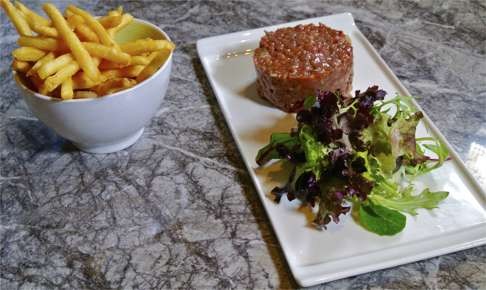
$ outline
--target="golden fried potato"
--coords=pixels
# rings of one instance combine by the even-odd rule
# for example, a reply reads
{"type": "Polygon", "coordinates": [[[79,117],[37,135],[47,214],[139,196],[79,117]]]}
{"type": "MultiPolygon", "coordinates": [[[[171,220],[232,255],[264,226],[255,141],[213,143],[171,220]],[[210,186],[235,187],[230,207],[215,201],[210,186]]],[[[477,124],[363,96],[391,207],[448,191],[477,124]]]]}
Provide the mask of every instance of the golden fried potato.
{"type": "Polygon", "coordinates": [[[116,44],[105,29],[101,24],[100,22],[96,20],[93,16],[84,10],[77,7],[73,5],[69,5],[67,9],[74,13],[75,14],[79,15],[83,18],[85,22],[97,35],[101,43],[108,46],[116,46],[116,44]]]}
{"type": "Polygon", "coordinates": [[[20,2],[16,0],[15,5],[15,7],[24,15],[28,23],[30,24],[29,19],[32,19],[32,23],[34,23],[41,26],[51,26],[51,22],[47,19],[41,16],[32,10],[28,8],[20,2]]]}
{"type": "Polygon", "coordinates": [[[14,6],[9,0],[0,0],[0,4],[14,25],[19,34],[23,36],[28,36],[32,35],[32,31],[29,26],[26,20],[14,6]]]}
{"type": "Polygon", "coordinates": [[[36,48],[45,51],[62,51],[67,49],[67,47],[62,40],[54,38],[44,37],[24,36],[20,36],[17,42],[18,46],[31,47],[36,48]]]}
{"type": "Polygon", "coordinates": [[[82,71],[80,71],[74,75],[72,79],[73,79],[73,87],[75,90],[84,89],[89,89],[105,81],[106,79],[101,73],[100,77],[95,81],[94,81],[87,77],[85,73],[82,71]]]}
{"type": "Polygon", "coordinates": [[[41,90],[46,93],[48,93],[54,90],[55,89],[65,81],[69,78],[71,78],[80,68],[77,62],[73,61],[71,62],[65,66],[55,74],[54,75],[47,78],[41,90]]]}
{"type": "Polygon", "coordinates": [[[44,56],[47,53],[44,51],[36,48],[30,47],[22,47],[15,49],[12,53],[12,54],[17,60],[26,61],[36,61],[44,56]]]}
{"type": "Polygon", "coordinates": [[[118,6],[117,9],[109,11],[107,15],[110,16],[121,16],[123,13],[123,8],[122,6],[118,6]]]}
{"type": "Polygon", "coordinates": [[[81,41],[93,42],[96,43],[100,42],[100,41],[97,34],[87,25],[83,23],[80,24],[75,27],[75,32],[78,36],[81,41]]]}
{"type": "Polygon", "coordinates": [[[49,37],[58,38],[59,36],[58,32],[57,31],[54,27],[38,25],[36,24],[32,24],[34,25],[31,25],[32,30],[39,34],[39,35],[49,37]]]}
{"type": "Polygon", "coordinates": [[[110,36],[114,38],[115,34],[127,25],[133,20],[133,16],[127,13],[122,15],[122,20],[120,24],[112,28],[110,28],[107,30],[110,36]]]}
{"type": "Polygon", "coordinates": [[[135,78],[144,70],[145,66],[143,65],[134,65],[132,66],[128,66],[123,68],[117,69],[113,69],[109,70],[101,71],[102,76],[107,80],[117,78],[124,78],[122,77],[131,78],[135,78]]]}
{"type": "Polygon", "coordinates": [[[55,59],[54,53],[52,52],[50,52],[36,62],[32,67],[26,74],[28,76],[30,76],[37,73],[38,69],[43,65],[48,62],[55,59]]]}
{"type": "Polygon", "coordinates": [[[31,68],[31,64],[28,62],[22,61],[15,59],[14,59],[12,63],[12,67],[15,71],[25,73],[31,68]]]}
{"type": "Polygon", "coordinates": [[[172,42],[165,40],[141,39],[134,41],[123,44],[120,47],[122,51],[131,55],[139,55],[146,52],[151,52],[165,49],[172,50],[176,47],[172,42]]]}
{"type": "Polygon", "coordinates": [[[46,13],[51,19],[59,34],[64,39],[72,54],[78,63],[81,68],[87,73],[90,78],[95,79],[99,78],[99,71],[97,67],[94,63],[92,58],[81,43],[81,42],[74,32],[72,31],[64,18],[57,8],[51,4],[44,4],[43,8],[46,13]]]}
{"type": "Polygon", "coordinates": [[[91,98],[105,95],[127,89],[148,78],[160,68],[170,55],[175,46],[172,42],[166,40],[142,39],[120,45],[115,42],[114,35],[133,20],[133,16],[124,12],[121,6],[100,17],[96,18],[86,11],[70,4],[63,15],[54,5],[47,3],[42,6],[47,15],[47,19],[19,2],[14,5],[8,0],[0,0],[0,4],[17,30],[19,35],[17,43],[19,47],[12,52],[14,59],[12,63],[12,69],[29,81],[29,87],[38,92],[45,95],[66,100],[76,98],[91,98]]]}
{"type": "Polygon", "coordinates": [[[74,14],[68,10],[66,10],[66,14],[69,14],[66,19],[71,28],[75,28],[79,25],[84,23],[84,19],[81,16],[74,14]]]}
{"type": "Polygon", "coordinates": [[[144,55],[136,56],[132,56],[132,59],[131,64],[134,65],[146,65],[150,63],[155,57],[158,53],[157,51],[144,55]]]}
{"type": "Polygon", "coordinates": [[[95,98],[99,96],[93,91],[89,91],[79,90],[74,92],[74,98],[77,99],[91,98],[95,98]]]}
{"type": "Polygon", "coordinates": [[[51,75],[54,74],[73,61],[73,56],[69,53],[60,56],[52,60],[48,61],[47,61],[39,68],[37,72],[39,76],[41,79],[45,79],[51,75]]]}
{"type": "Polygon", "coordinates": [[[112,28],[118,26],[122,21],[122,15],[114,15],[110,16],[105,16],[98,19],[98,21],[102,24],[104,28],[109,29],[107,28],[112,28]]]}
{"type": "Polygon", "coordinates": [[[73,82],[71,77],[68,77],[61,85],[61,98],[64,99],[72,99],[74,95],[73,88],[73,82]]]}
{"type": "Polygon", "coordinates": [[[109,80],[93,88],[95,92],[99,95],[106,95],[114,93],[131,87],[137,84],[135,80],[127,78],[117,78],[109,80]]]}
{"type": "Polygon", "coordinates": [[[148,78],[156,72],[165,62],[169,57],[171,52],[172,51],[168,49],[164,49],[159,52],[158,53],[155,57],[144,69],[136,78],[137,82],[141,82],[148,78]]]}
{"type": "Polygon", "coordinates": [[[131,59],[130,55],[121,51],[114,47],[106,46],[98,43],[86,42],[82,43],[89,53],[94,56],[108,60],[112,62],[123,64],[127,65],[130,64],[131,59]]]}

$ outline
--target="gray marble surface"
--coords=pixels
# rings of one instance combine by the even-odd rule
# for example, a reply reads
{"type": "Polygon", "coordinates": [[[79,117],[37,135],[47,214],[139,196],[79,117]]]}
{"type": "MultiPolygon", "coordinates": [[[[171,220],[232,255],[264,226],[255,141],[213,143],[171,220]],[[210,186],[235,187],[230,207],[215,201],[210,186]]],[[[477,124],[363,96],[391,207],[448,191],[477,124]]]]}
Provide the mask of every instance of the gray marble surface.
{"type": "MultiPolygon", "coordinates": [[[[294,1],[97,1],[80,0],[74,2],[99,14],[120,4],[137,17],[152,21],[167,31],[178,45],[170,87],[163,107],[146,129],[141,140],[129,149],[109,155],[92,155],[80,152],[33,117],[17,92],[9,67],[17,36],[2,12],[0,20],[0,289],[97,289],[248,288],[255,289],[296,287],[280,248],[232,139],[196,54],[196,40],[204,37],[340,12],[352,12],[359,27],[412,94],[423,96],[418,101],[465,161],[473,143],[486,147],[486,1],[324,1],[316,0],[294,1]]],[[[486,247],[482,246],[461,252],[320,285],[315,289],[486,289],[486,247]]],[[[41,1],[25,1],[27,5],[40,10],[41,1]]],[[[55,1],[63,9],[67,1],[55,1]]]]}

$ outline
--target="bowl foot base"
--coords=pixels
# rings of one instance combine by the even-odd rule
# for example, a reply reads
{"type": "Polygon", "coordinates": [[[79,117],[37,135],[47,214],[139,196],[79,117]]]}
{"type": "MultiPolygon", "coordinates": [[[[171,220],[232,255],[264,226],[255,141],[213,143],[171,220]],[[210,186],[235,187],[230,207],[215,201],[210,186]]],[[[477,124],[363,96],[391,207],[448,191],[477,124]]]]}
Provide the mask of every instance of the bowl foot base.
{"type": "Polygon", "coordinates": [[[122,150],[134,144],[141,136],[143,134],[144,128],[131,135],[115,142],[111,143],[91,145],[84,144],[72,142],[77,148],[83,151],[90,153],[101,154],[110,153],[122,150]]]}

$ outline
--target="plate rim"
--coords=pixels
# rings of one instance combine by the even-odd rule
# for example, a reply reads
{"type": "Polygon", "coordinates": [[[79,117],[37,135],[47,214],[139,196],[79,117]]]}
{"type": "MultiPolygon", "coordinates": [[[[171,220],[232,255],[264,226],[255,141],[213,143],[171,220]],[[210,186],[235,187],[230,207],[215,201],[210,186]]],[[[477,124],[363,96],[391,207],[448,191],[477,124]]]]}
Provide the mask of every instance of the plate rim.
{"type": "MultiPolygon", "coordinates": [[[[314,272],[318,272],[320,265],[326,264],[326,262],[302,266],[293,264],[279,236],[276,231],[263,197],[259,194],[260,201],[270,223],[284,255],[288,266],[297,283],[301,286],[305,287],[336,280],[352,276],[376,271],[392,267],[406,264],[483,245],[486,244],[486,235],[480,234],[481,238],[471,241],[458,243],[451,246],[439,248],[435,250],[420,252],[416,254],[399,259],[391,258],[380,263],[375,263],[359,267],[350,267],[350,270],[337,272],[332,275],[324,273],[320,274],[319,273],[306,275],[299,272],[306,269],[314,268],[314,272]]],[[[204,45],[209,42],[229,37],[233,37],[243,33],[252,33],[261,31],[262,29],[269,30],[285,26],[289,26],[318,21],[322,21],[327,18],[336,17],[342,17],[349,18],[350,23],[354,30],[353,33],[357,33],[366,46],[370,49],[370,54],[376,57],[383,71],[394,83],[401,92],[406,95],[411,95],[388,65],[377,51],[356,25],[352,13],[348,12],[332,14],[304,19],[262,27],[234,32],[198,39],[196,44],[198,56],[202,65],[222,113],[228,126],[228,128],[237,147],[250,177],[256,190],[259,191],[259,181],[256,175],[252,173],[253,167],[242,155],[242,148],[231,125],[229,113],[222,103],[223,96],[220,97],[216,89],[217,85],[209,72],[210,71],[209,64],[205,63],[204,45]]],[[[478,201],[486,211],[486,190],[482,188],[478,181],[474,177],[466,166],[464,162],[452,146],[415,99],[412,100],[413,105],[424,114],[423,120],[428,132],[432,134],[448,147],[450,156],[455,161],[459,168],[460,173],[467,181],[472,188],[481,199],[478,201]]],[[[458,236],[457,232],[450,232],[449,235],[458,236]]],[[[464,228],[470,231],[474,226],[469,228],[464,228]]]]}

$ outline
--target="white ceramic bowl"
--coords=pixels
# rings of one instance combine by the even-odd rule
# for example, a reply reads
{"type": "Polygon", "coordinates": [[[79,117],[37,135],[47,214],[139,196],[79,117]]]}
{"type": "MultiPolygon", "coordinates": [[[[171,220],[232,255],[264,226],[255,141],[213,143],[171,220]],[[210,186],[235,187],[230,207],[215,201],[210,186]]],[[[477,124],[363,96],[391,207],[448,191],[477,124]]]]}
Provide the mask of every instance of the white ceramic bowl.
{"type": "MultiPolygon", "coordinates": [[[[168,59],[158,71],[146,80],[129,89],[98,98],[88,99],[75,99],[62,101],[58,99],[42,95],[31,90],[24,84],[22,78],[14,72],[15,79],[26,103],[35,116],[61,136],[71,141],[75,146],[84,151],[92,153],[108,153],[118,151],[128,147],[136,142],[142,134],[145,126],[158,110],[162,102],[168,87],[172,63],[172,52],[168,59]]],[[[145,21],[136,19],[132,23],[118,33],[122,36],[115,38],[120,42],[149,37],[156,39],[170,39],[161,29],[154,25],[145,21]]]]}

